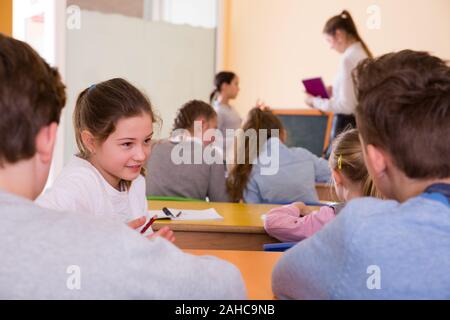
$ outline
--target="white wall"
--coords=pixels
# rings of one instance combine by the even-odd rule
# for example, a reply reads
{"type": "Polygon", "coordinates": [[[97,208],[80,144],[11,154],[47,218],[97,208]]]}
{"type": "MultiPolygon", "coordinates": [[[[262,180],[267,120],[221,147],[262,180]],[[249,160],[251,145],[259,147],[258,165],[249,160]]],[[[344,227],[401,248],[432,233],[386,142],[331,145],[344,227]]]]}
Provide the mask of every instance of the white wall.
{"type": "Polygon", "coordinates": [[[217,24],[217,0],[165,0],[166,12],[165,21],[167,21],[176,24],[188,24],[194,26],[201,26],[209,28],[215,28],[217,24]]]}
{"type": "Polygon", "coordinates": [[[373,52],[377,55],[406,48],[429,51],[443,58],[450,59],[450,0],[276,0],[227,0],[229,15],[227,23],[227,44],[224,50],[224,68],[233,70],[241,76],[241,94],[234,104],[243,116],[258,98],[264,99],[271,106],[283,108],[304,108],[304,90],[301,84],[302,77],[323,76],[327,83],[331,83],[337,71],[340,55],[329,49],[322,34],[324,24],[330,17],[339,13],[344,9],[350,10],[359,28],[361,34],[373,52]],[[377,5],[381,10],[381,29],[368,29],[367,22],[371,16],[366,10],[372,5],[377,5]]]}
{"type": "Polygon", "coordinates": [[[147,94],[163,120],[163,125],[160,135],[164,137],[169,134],[176,111],[182,104],[193,98],[207,100],[210,93],[214,70],[215,29],[198,28],[157,22],[150,22],[140,19],[111,14],[105,14],[82,10],[81,30],[67,30],[67,83],[69,100],[66,115],[65,162],[76,152],[76,145],[73,133],[72,118],[73,109],[78,93],[90,85],[116,77],[123,77],[130,81],[147,94]]]}

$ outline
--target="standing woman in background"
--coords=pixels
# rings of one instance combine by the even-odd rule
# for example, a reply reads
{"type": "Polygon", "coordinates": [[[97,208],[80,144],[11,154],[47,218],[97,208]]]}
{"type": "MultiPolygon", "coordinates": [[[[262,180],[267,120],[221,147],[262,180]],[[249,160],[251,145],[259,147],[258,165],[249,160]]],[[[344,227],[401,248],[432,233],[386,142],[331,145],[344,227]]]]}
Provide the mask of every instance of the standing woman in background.
{"type": "Polygon", "coordinates": [[[239,114],[230,104],[230,100],[236,99],[239,92],[239,78],[234,72],[220,72],[215,77],[214,83],[215,87],[214,91],[211,93],[210,98],[211,104],[214,108],[217,114],[218,127],[224,139],[223,142],[228,144],[223,145],[224,159],[226,155],[226,150],[231,148],[232,141],[226,141],[226,129],[232,129],[234,130],[239,129],[242,123],[242,119],[239,114]]]}
{"type": "Polygon", "coordinates": [[[327,41],[333,49],[343,55],[340,63],[339,70],[334,82],[334,86],[328,88],[330,99],[325,99],[308,95],[306,99],[307,105],[325,112],[331,112],[335,114],[331,133],[330,146],[333,139],[349,125],[355,128],[356,126],[354,115],[357,103],[352,77],[352,72],[361,61],[367,58],[373,58],[372,54],[368,47],[362,39],[359,34],[353,19],[348,11],[344,10],[341,14],[333,17],[328,20],[323,31],[327,41]]]}

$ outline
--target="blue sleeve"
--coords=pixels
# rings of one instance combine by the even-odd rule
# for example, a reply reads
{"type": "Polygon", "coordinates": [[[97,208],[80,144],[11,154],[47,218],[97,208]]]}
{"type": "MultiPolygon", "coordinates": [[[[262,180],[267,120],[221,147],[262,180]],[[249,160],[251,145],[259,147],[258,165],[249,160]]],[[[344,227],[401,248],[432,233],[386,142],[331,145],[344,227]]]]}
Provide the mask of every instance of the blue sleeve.
{"type": "Polygon", "coordinates": [[[322,158],[317,157],[317,156],[306,149],[298,147],[299,148],[293,148],[301,159],[306,159],[304,160],[312,161],[314,167],[315,181],[322,183],[327,183],[331,181],[331,171],[329,167],[328,161],[322,158]]]}
{"type": "Polygon", "coordinates": [[[331,171],[329,167],[328,161],[322,158],[320,158],[315,155],[311,153],[311,155],[314,165],[316,182],[322,182],[326,183],[331,181],[331,171]]]}
{"type": "Polygon", "coordinates": [[[254,177],[250,177],[249,182],[248,182],[245,190],[244,191],[244,202],[247,203],[255,203],[253,204],[263,203],[263,201],[261,193],[256,181],[254,177]]]}
{"type": "Polygon", "coordinates": [[[333,295],[333,286],[338,285],[340,275],[342,275],[345,267],[346,251],[346,241],[349,231],[346,227],[345,213],[343,211],[336,219],[328,224],[320,231],[313,236],[301,242],[284,254],[275,267],[272,276],[272,287],[276,296],[281,299],[331,299],[333,295]]]}

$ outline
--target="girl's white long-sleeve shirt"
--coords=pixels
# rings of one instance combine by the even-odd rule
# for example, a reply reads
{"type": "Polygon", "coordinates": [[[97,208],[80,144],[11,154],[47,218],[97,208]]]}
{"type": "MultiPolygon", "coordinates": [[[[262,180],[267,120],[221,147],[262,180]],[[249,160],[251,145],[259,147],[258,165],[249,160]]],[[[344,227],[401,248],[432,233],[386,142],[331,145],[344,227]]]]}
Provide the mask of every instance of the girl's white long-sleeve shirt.
{"type": "Polygon", "coordinates": [[[333,96],[329,99],[325,99],[318,97],[313,98],[313,107],[325,112],[331,112],[339,114],[348,114],[346,115],[354,114],[356,108],[357,102],[352,76],[352,72],[362,60],[366,59],[368,56],[360,42],[356,42],[346,49],[341,60],[337,76],[336,76],[333,87],[333,96]]]}
{"type": "Polygon", "coordinates": [[[39,197],[36,201],[38,205],[51,209],[61,211],[69,211],[88,214],[96,216],[104,216],[126,222],[147,215],[147,204],[145,192],[145,180],[141,175],[133,181],[130,188],[126,191],[121,191],[117,190],[110,185],[93,165],[87,161],[75,156],[68,164],[57,178],[52,188],[39,197]]]}

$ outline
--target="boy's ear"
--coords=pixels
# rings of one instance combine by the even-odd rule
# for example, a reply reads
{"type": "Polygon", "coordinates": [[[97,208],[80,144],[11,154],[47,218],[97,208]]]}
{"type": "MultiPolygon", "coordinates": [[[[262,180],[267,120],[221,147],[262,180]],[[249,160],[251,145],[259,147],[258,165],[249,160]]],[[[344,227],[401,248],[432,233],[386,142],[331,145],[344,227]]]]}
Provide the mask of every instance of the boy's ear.
{"type": "Polygon", "coordinates": [[[366,159],[367,163],[366,164],[368,168],[370,173],[377,177],[382,175],[386,170],[387,166],[387,161],[386,154],[379,148],[373,145],[367,145],[366,148],[366,159]]]}
{"type": "Polygon", "coordinates": [[[83,130],[81,133],[81,137],[83,144],[88,150],[91,154],[94,154],[95,152],[95,137],[87,130],[83,130]]]}
{"type": "Polygon", "coordinates": [[[57,130],[58,126],[56,122],[52,122],[49,126],[42,127],[39,131],[35,139],[36,143],[36,152],[40,160],[45,163],[50,163],[52,160],[53,151],[56,143],[57,130]]]}

